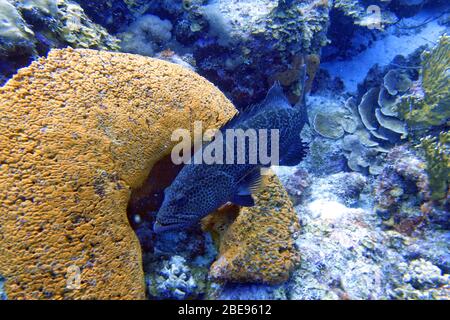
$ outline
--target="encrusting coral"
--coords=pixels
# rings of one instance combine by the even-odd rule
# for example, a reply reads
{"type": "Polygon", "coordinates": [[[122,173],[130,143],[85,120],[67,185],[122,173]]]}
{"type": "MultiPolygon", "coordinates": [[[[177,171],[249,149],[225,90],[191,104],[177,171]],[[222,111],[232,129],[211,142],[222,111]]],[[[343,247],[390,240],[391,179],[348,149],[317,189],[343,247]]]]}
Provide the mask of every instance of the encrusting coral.
{"type": "Polygon", "coordinates": [[[42,58],[20,71],[0,91],[0,273],[5,279],[5,291],[9,299],[141,299],[146,296],[139,243],[127,219],[127,207],[131,192],[144,182],[154,164],[169,153],[175,143],[170,140],[172,131],[177,128],[191,128],[192,121],[202,121],[205,126],[218,127],[232,117],[236,110],[220,91],[206,80],[187,69],[167,62],[133,55],[85,50],[64,49],[51,51],[47,58],[42,58]]]}
{"type": "Polygon", "coordinates": [[[220,209],[203,220],[204,229],[212,231],[216,236],[219,247],[219,257],[211,267],[210,274],[214,279],[236,282],[246,282],[267,283],[271,284],[280,283],[288,279],[298,259],[297,253],[294,247],[294,238],[299,229],[298,218],[288,195],[276,175],[271,173],[264,177],[263,185],[255,196],[255,206],[239,209],[235,207],[220,209]]]}
{"type": "Polygon", "coordinates": [[[427,219],[424,209],[429,205],[430,195],[430,183],[429,178],[425,170],[425,163],[404,145],[392,148],[387,157],[387,164],[376,181],[373,193],[375,201],[375,209],[378,215],[383,219],[386,226],[392,227],[402,233],[410,235],[413,231],[427,219]]]}

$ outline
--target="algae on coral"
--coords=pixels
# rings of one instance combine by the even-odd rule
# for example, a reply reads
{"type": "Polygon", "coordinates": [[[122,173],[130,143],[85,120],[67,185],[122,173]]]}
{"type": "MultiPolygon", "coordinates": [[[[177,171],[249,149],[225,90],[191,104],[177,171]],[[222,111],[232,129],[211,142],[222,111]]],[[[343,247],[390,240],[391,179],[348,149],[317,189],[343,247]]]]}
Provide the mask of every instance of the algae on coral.
{"type": "Polygon", "coordinates": [[[433,200],[441,200],[445,198],[449,191],[450,173],[450,132],[441,132],[438,138],[429,136],[422,139],[420,145],[424,152],[427,165],[427,170],[430,180],[431,196],[433,200]]]}
{"type": "Polygon", "coordinates": [[[431,127],[436,126],[446,125],[450,118],[450,36],[443,35],[436,46],[429,51],[424,52],[422,56],[421,85],[410,94],[403,96],[399,105],[399,112],[403,119],[405,119],[410,129],[419,133],[428,131],[431,127]]]}

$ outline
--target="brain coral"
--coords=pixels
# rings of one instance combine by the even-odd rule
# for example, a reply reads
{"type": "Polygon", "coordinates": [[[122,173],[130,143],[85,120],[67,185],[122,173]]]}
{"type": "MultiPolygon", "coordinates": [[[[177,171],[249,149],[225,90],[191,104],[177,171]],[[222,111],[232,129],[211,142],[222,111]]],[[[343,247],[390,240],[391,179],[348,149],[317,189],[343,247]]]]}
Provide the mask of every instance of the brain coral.
{"type": "Polygon", "coordinates": [[[212,231],[219,245],[219,257],[211,267],[210,274],[214,279],[236,282],[252,282],[273,284],[282,282],[287,280],[295,264],[298,260],[298,256],[294,247],[294,236],[299,229],[298,218],[287,193],[276,176],[272,172],[264,178],[263,188],[255,195],[255,206],[240,209],[233,207],[226,207],[207,217],[203,221],[204,229],[212,231]]]}
{"type": "Polygon", "coordinates": [[[145,288],[141,263],[141,251],[136,237],[128,222],[126,210],[131,191],[141,185],[156,162],[169,153],[175,142],[169,140],[174,128],[190,128],[193,120],[202,121],[210,127],[220,126],[235,114],[235,109],[222,93],[206,80],[185,68],[162,61],[133,55],[85,50],[52,50],[46,59],[42,58],[27,68],[21,70],[0,91],[0,274],[6,279],[5,290],[9,299],[140,299],[145,297],[145,288]]]}

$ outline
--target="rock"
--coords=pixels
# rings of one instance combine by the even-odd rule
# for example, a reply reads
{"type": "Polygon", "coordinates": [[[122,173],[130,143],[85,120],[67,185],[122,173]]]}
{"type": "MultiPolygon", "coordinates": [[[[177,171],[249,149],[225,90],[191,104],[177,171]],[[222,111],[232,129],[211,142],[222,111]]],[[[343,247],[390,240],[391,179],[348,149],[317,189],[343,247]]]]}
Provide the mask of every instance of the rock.
{"type": "Polygon", "coordinates": [[[320,48],[326,44],[329,3],[321,0],[293,1],[285,3],[275,0],[251,0],[247,1],[229,0],[218,0],[203,6],[192,5],[186,14],[178,18],[177,24],[184,25],[183,32],[176,33],[181,27],[175,29],[175,36],[179,42],[192,44],[194,38],[194,55],[199,73],[218,84],[221,89],[241,109],[263,98],[274,80],[280,80],[287,89],[289,100],[293,103],[300,101],[302,88],[301,79],[302,65],[306,64],[309,81],[306,85],[309,90],[320,60],[319,56],[320,48]]]}
{"type": "Polygon", "coordinates": [[[429,179],[425,170],[425,166],[424,162],[405,146],[400,146],[392,149],[387,157],[387,162],[375,183],[373,194],[375,202],[375,209],[387,218],[385,224],[395,228],[400,232],[411,234],[419,225],[423,224],[426,218],[426,214],[424,204],[430,200],[430,192],[429,179]]]}
{"type": "Polygon", "coordinates": [[[2,23],[0,30],[0,58],[2,62],[2,68],[0,78],[0,86],[20,68],[28,65],[31,61],[47,54],[50,49],[66,47],[101,49],[114,51],[119,49],[119,39],[109,34],[105,28],[92,22],[78,3],[67,0],[0,0],[0,19],[2,23]]]}
{"type": "Polygon", "coordinates": [[[382,236],[369,224],[370,216],[367,212],[359,208],[348,208],[340,201],[320,197],[320,195],[313,193],[317,199],[297,207],[302,221],[302,230],[296,242],[298,249],[301,253],[301,264],[293,273],[292,280],[289,284],[288,296],[292,299],[378,299],[385,296],[384,279],[385,275],[379,262],[382,258],[382,236]]]}
{"type": "Polygon", "coordinates": [[[320,178],[316,179],[310,190],[312,195],[310,199],[333,199],[347,205],[351,205],[358,201],[361,194],[367,183],[367,178],[359,173],[353,172],[351,173],[339,173],[327,176],[326,178],[320,178]]]}
{"type": "Polygon", "coordinates": [[[16,8],[7,0],[0,0],[0,18],[2,22],[2,26],[0,29],[0,39],[1,43],[0,48],[0,56],[5,56],[13,54],[17,52],[24,51],[31,55],[34,51],[34,34],[16,8]]]}
{"type": "Polygon", "coordinates": [[[436,299],[447,299],[450,286],[450,275],[447,274],[443,275],[441,270],[430,262],[423,259],[417,259],[407,263],[403,262],[398,265],[399,272],[401,273],[402,281],[403,283],[393,290],[392,295],[397,298],[402,299],[411,299],[415,300],[419,299],[423,300],[436,299]]]}

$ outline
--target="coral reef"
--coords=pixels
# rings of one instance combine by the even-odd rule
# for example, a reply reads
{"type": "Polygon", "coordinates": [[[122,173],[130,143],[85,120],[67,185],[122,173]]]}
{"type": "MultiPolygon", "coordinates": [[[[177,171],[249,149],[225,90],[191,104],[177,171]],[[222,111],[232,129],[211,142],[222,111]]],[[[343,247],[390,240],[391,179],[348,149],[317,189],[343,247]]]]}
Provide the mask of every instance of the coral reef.
{"type": "Polygon", "coordinates": [[[143,263],[149,299],[200,299],[204,297],[210,283],[208,279],[209,268],[217,256],[217,252],[209,233],[202,233],[198,230],[171,232],[155,235],[153,229],[153,225],[157,209],[161,205],[162,197],[158,196],[159,190],[163,189],[160,183],[166,180],[160,178],[169,176],[164,186],[173,181],[172,170],[167,167],[161,167],[161,160],[153,168],[148,180],[143,187],[133,192],[128,210],[128,214],[133,228],[136,232],[143,250],[143,263]]]}
{"type": "Polygon", "coordinates": [[[130,214],[140,216],[132,222],[144,250],[144,267],[150,298],[159,299],[163,298],[176,299],[206,298],[210,299],[222,297],[228,285],[233,287],[235,282],[256,283],[263,282],[267,283],[282,282],[287,279],[297,257],[292,246],[296,228],[296,217],[289,200],[285,192],[275,176],[270,175],[258,197],[256,208],[242,208],[232,205],[227,205],[202,220],[202,226],[206,233],[202,233],[197,230],[170,232],[154,235],[152,228],[156,209],[161,203],[157,190],[162,189],[169,184],[176,174],[164,160],[156,164],[146,183],[150,187],[144,187],[132,196],[130,214]],[[267,257],[272,257],[269,263],[267,257]],[[274,242],[280,246],[273,246],[274,242]],[[145,201],[149,202],[146,206],[145,201]]]}
{"type": "Polygon", "coordinates": [[[138,188],[145,180],[153,165],[170,151],[175,142],[169,142],[173,128],[190,128],[193,120],[203,121],[206,126],[218,127],[231,118],[236,110],[220,91],[206,80],[185,68],[162,61],[133,55],[85,50],[52,50],[47,59],[40,59],[29,67],[21,70],[0,91],[0,148],[3,156],[0,165],[0,226],[0,273],[5,279],[5,290],[9,299],[38,298],[66,299],[71,298],[87,299],[144,298],[145,288],[139,243],[129,224],[126,212],[131,190],[138,188]]]}
{"type": "Polygon", "coordinates": [[[306,208],[307,212],[302,214],[309,221],[301,223],[305,230],[297,242],[299,249],[302,253],[302,262],[299,268],[294,273],[289,294],[289,299],[379,299],[384,296],[383,271],[376,261],[381,258],[379,247],[380,236],[366,225],[364,221],[365,210],[349,208],[337,202],[320,199],[313,202],[306,208]],[[328,241],[321,241],[325,236],[328,241]]]}
{"type": "Polygon", "coordinates": [[[429,51],[425,51],[422,56],[422,67],[419,81],[415,85],[414,90],[409,94],[403,96],[399,105],[399,112],[402,117],[408,124],[409,128],[419,136],[434,126],[448,125],[450,117],[450,94],[448,89],[450,86],[450,78],[448,72],[450,64],[450,36],[443,35],[439,40],[437,45],[429,51]]]}
{"type": "Polygon", "coordinates": [[[216,284],[212,284],[210,289],[208,293],[208,298],[212,299],[229,300],[287,300],[288,298],[286,294],[286,285],[275,285],[253,284],[247,284],[231,283],[224,286],[216,284]]]}
{"type": "Polygon", "coordinates": [[[316,182],[311,184],[310,192],[312,196],[308,199],[316,200],[317,195],[322,195],[317,200],[324,198],[340,202],[350,207],[356,203],[368,182],[366,177],[359,173],[353,172],[349,173],[339,173],[331,175],[331,178],[324,178],[316,179],[316,182]],[[345,189],[341,187],[345,185],[345,189]]]}
{"type": "Polygon", "coordinates": [[[89,17],[96,23],[104,27],[111,33],[117,33],[123,26],[132,22],[133,18],[132,12],[131,8],[127,5],[125,1],[119,0],[98,0],[94,1],[88,0],[78,0],[75,2],[79,3],[89,17]]]}
{"type": "Polygon", "coordinates": [[[430,186],[428,176],[425,171],[426,165],[405,146],[400,146],[391,150],[387,158],[387,164],[378,178],[373,192],[376,204],[375,210],[384,221],[385,224],[393,227],[400,232],[407,234],[413,233],[418,226],[425,221],[427,215],[420,209],[426,202],[430,200],[430,186]]]}
{"type": "Polygon", "coordinates": [[[387,26],[396,22],[398,19],[395,14],[388,8],[390,2],[381,0],[375,0],[370,3],[370,5],[365,5],[365,1],[353,0],[335,0],[333,3],[333,9],[341,11],[345,15],[352,18],[354,24],[371,29],[383,29],[387,26]]]}
{"type": "MultiPolygon", "coordinates": [[[[413,141],[415,135],[411,133],[411,129],[404,120],[403,109],[404,100],[415,92],[420,95],[417,79],[419,75],[415,67],[411,67],[419,58],[423,49],[415,52],[408,57],[398,56],[388,66],[381,68],[376,65],[369,71],[363,83],[359,84],[360,98],[353,96],[345,100],[344,95],[335,96],[329,93],[325,94],[317,93],[308,99],[310,119],[313,131],[325,138],[339,140],[335,145],[339,144],[348,160],[347,165],[353,171],[368,173],[372,175],[380,174],[384,166],[386,155],[395,145],[406,143],[408,137],[413,141]]],[[[444,97],[441,101],[445,106],[445,92],[440,95],[444,97]]],[[[445,112],[438,115],[445,117],[445,112]]]]}
{"type": "Polygon", "coordinates": [[[171,32],[173,27],[169,20],[162,20],[158,17],[153,15],[143,15],[129,26],[124,32],[118,35],[121,40],[122,40],[121,45],[123,52],[136,53],[148,56],[154,56],[156,51],[161,51],[161,45],[166,46],[169,41],[171,40],[172,36],[171,32]]]}
{"type": "MultiPolygon", "coordinates": [[[[394,230],[385,231],[377,214],[372,208],[371,197],[371,182],[359,173],[341,173],[313,180],[301,204],[296,207],[301,221],[301,230],[295,244],[301,254],[301,262],[295,270],[289,282],[283,287],[259,287],[255,288],[261,296],[271,299],[287,297],[289,299],[448,299],[449,294],[448,285],[449,251],[448,232],[428,228],[421,234],[413,238],[394,230]]],[[[238,293],[244,291],[243,288],[235,288],[238,293]]],[[[230,297],[226,287],[223,294],[230,297]]],[[[249,287],[246,292],[252,292],[253,287],[249,287]]],[[[415,169],[413,164],[409,170],[415,169]]]]}
{"type": "Polygon", "coordinates": [[[342,147],[347,158],[347,164],[350,169],[357,172],[364,172],[373,175],[377,175],[381,172],[383,165],[385,149],[378,147],[377,142],[372,141],[366,131],[361,130],[357,132],[357,134],[345,136],[342,143],[342,147]]]}
{"type": "MultiPolygon", "coordinates": [[[[330,139],[339,140],[331,144],[335,150],[337,156],[345,157],[347,165],[351,170],[359,172],[367,172],[371,174],[376,175],[381,172],[384,155],[387,151],[386,148],[386,143],[378,142],[369,132],[370,124],[369,115],[376,121],[374,113],[366,112],[366,109],[372,109],[373,104],[367,102],[368,99],[366,94],[358,108],[351,97],[346,101],[341,97],[313,96],[309,97],[308,102],[308,112],[313,130],[322,137],[318,139],[316,136],[311,144],[311,156],[316,155],[313,162],[316,162],[318,157],[324,157],[323,161],[328,162],[327,152],[323,150],[326,145],[321,141],[330,139]]],[[[370,94],[370,101],[377,100],[378,94],[370,94]]],[[[334,163],[334,167],[339,170],[335,172],[342,171],[342,165],[338,165],[334,163]]],[[[370,93],[376,92],[373,89],[370,93]]],[[[383,130],[387,132],[388,128],[383,130]]],[[[321,170],[313,170],[316,172],[321,170]]]]}
{"type": "Polygon", "coordinates": [[[412,261],[408,263],[404,262],[398,264],[398,269],[402,276],[401,281],[395,289],[394,287],[392,294],[396,299],[423,300],[437,299],[438,300],[446,300],[448,297],[448,292],[450,289],[450,274],[442,274],[442,270],[428,261],[421,258],[412,261]]]}
{"type": "Polygon", "coordinates": [[[226,1],[218,0],[206,2],[197,0],[183,1],[112,1],[108,0],[72,2],[68,0],[35,1],[13,1],[14,8],[5,0],[1,1],[16,14],[10,18],[19,38],[13,46],[27,49],[31,53],[25,55],[20,62],[17,57],[7,56],[8,70],[3,74],[7,77],[39,55],[45,55],[50,48],[69,46],[80,48],[95,48],[122,51],[156,57],[160,51],[170,50],[196,68],[199,73],[217,85],[240,109],[262,99],[276,77],[290,79],[285,84],[290,101],[294,103],[300,100],[303,92],[310,90],[320,61],[320,49],[327,43],[326,34],[327,30],[329,5],[327,1],[317,0],[281,2],[277,0],[226,1]],[[306,66],[306,88],[301,88],[303,64],[306,66]],[[115,35],[122,40],[120,46],[115,35]]]}
{"type": "Polygon", "coordinates": [[[450,164],[449,160],[450,88],[450,14],[445,0],[165,0],[0,0],[0,154],[0,270],[0,299],[322,299],[450,299],[450,164]],[[172,163],[170,152],[175,143],[170,137],[175,128],[193,129],[193,121],[202,121],[204,127],[216,128],[261,100],[274,82],[279,82],[290,104],[308,108],[309,123],[301,131],[301,140],[310,146],[305,159],[295,167],[274,167],[255,194],[256,206],[250,208],[227,204],[202,220],[201,227],[176,232],[154,233],[153,226],[166,189],[184,166],[172,163]]]}
{"type": "Polygon", "coordinates": [[[430,262],[438,267],[443,271],[441,273],[450,274],[450,254],[449,256],[450,248],[450,231],[449,233],[450,228],[447,227],[447,231],[431,228],[429,230],[425,230],[424,235],[408,243],[406,257],[409,259],[413,259],[422,258],[430,262]]]}
{"type": "Polygon", "coordinates": [[[5,27],[0,28],[0,58],[3,62],[2,71],[6,79],[19,68],[28,65],[30,61],[41,55],[45,55],[52,48],[59,48],[69,46],[77,48],[85,48],[113,50],[119,50],[119,40],[109,34],[105,28],[92,22],[77,3],[67,0],[26,0],[22,1],[16,0],[0,0],[0,16],[5,23],[5,27]]]}
{"type": "Polygon", "coordinates": [[[219,256],[211,267],[210,275],[214,279],[234,282],[279,283],[287,280],[298,258],[297,253],[293,246],[294,237],[298,229],[297,217],[287,194],[276,176],[272,173],[266,176],[261,190],[255,196],[255,206],[241,209],[235,208],[224,208],[204,219],[203,224],[205,230],[210,230],[215,234],[219,247],[219,256]]]}
{"type": "Polygon", "coordinates": [[[182,16],[178,16],[179,25],[175,29],[174,34],[177,41],[186,45],[192,44],[198,72],[218,85],[225,94],[235,103],[238,108],[242,108],[263,98],[275,78],[282,78],[289,92],[287,93],[292,103],[297,101],[302,97],[298,89],[302,64],[308,65],[308,81],[312,83],[318,63],[320,48],[326,44],[326,34],[328,22],[328,3],[321,0],[296,1],[282,2],[275,0],[260,0],[242,1],[216,0],[202,7],[195,1],[182,16]]]}
{"type": "Polygon", "coordinates": [[[347,160],[342,148],[342,140],[333,140],[318,136],[317,136],[312,139],[309,146],[309,150],[304,161],[300,166],[306,170],[319,176],[323,176],[340,172],[347,170],[347,160]]]}
{"type": "Polygon", "coordinates": [[[33,53],[34,40],[33,42],[34,34],[30,29],[23,18],[14,6],[8,0],[0,0],[0,18],[2,21],[2,26],[0,29],[0,39],[1,43],[0,50],[0,56],[4,56],[20,52],[22,50],[30,54],[33,53]]]}
{"type": "Polygon", "coordinates": [[[396,107],[397,95],[408,90],[412,82],[405,73],[396,69],[390,69],[384,77],[384,82],[379,88],[373,87],[364,94],[358,107],[358,111],[365,129],[378,141],[383,141],[388,144],[393,144],[407,137],[407,132],[405,123],[398,118],[398,114],[396,107]]]}
{"type": "MultiPolygon", "coordinates": [[[[274,43],[275,49],[282,51],[297,51],[299,47],[308,50],[316,46],[314,43],[315,41],[320,47],[326,44],[326,39],[325,35],[318,33],[328,24],[328,15],[329,5],[328,1],[316,1],[312,0],[304,1],[293,0],[282,2],[278,1],[278,6],[270,13],[267,26],[264,34],[270,41],[274,43]]],[[[254,30],[253,33],[259,33],[260,30],[254,30]]]]}
{"type": "Polygon", "coordinates": [[[196,64],[195,60],[192,55],[193,54],[186,54],[182,56],[177,55],[174,51],[173,51],[169,49],[159,52],[156,56],[156,58],[170,62],[178,64],[194,71],[196,70],[195,65],[196,64]]]}
{"type": "Polygon", "coordinates": [[[352,110],[348,108],[343,101],[329,99],[325,101],[323,98],[313,97],[308,100],[310,104],[310,113],[312,128],[323,137],[333,139],[338,139],[343,137],[345,133],[353,134],[356,131],[358,124],[357,120],[353,118],[352,110]]]}
{"type": "Polygon", "coordinates": [[[439,133],[439,138],[429,136],[422,139],[420,146],[424,152],[427,165],[427,172],[430,180],[431,198],[433,200],[440,200],[445,199],[449,192],[450,170],[450,131],[439,133]]]}
{"type": "Polygon", "coordinates": [[[294,167],[294,172],[282,172],[279,167],[276,171],[277,176],[283,181],[283,185],[285,188],[294,206],[295,206],[302,202],[307,195],[308,197],[307,191],[312,179],[310,175],[305,169],[299,168],[294,167]]]}
{"type": "Polygon", "coordinates": [[[310,195],[303,203],[296,207],[301,221],[301,232],[295,244],[301,253],[301,263],[294,273],[286,289],[288,298],[293,299],[379,299],[385,295],[383,267],[378,263],[382,258],[382,237],[373,226],[373,216],[369,214],[363,209],[350,207],[358,203],[361,194],[367,185],[367,179],[359,173],[341,173],[314,180],[310,188],[310,195]]]}
{"type": "Polygon", "coordinates": [[[54,44],[49,48],[60,46],[64,46],[68,45],[80,48],[87,48],[111,50],[119,50],[118,40],[109,34],[103,27],[93,23],[85,14],[83,9],[75,2],[64,0],[48,0],[44,1],[36,0],[28,0],[26,1],[13,1],[17,9],[32,27],[33,32],[36,34],[36,38],[40,43],[44,42],[54,44]]]}

